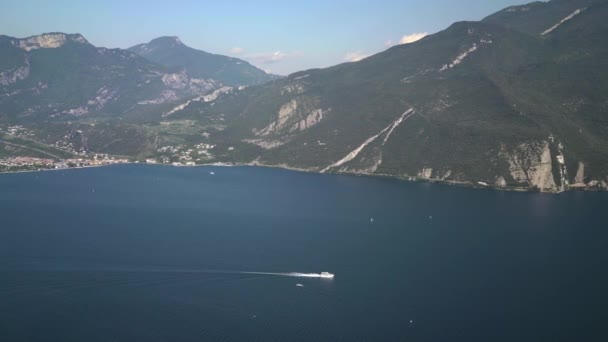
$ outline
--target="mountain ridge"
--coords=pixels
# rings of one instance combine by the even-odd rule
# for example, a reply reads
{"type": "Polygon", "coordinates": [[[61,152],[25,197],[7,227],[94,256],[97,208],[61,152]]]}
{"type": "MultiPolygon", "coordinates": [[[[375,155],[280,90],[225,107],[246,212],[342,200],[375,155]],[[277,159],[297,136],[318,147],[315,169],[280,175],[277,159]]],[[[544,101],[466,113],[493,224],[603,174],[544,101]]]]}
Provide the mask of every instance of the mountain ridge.
{"type": "MultiPolygon", "coordinates": [[[[557,192],[573,189],[608,189],[608,46],[604,38],[608,31],[604,18],[608,15],[608,2],[595,0],[554,0],[508,8],[479,21],[458,22],[439,32],[414,43],[396,46],[357,62],[340,64],[329,68],[305,70],[258,85],[217,89],[212,94],[178,99],[143,115],[135,112],[112,124],[115,131],[130,130],[134,139],[128,149],[114,150],[144,160],[181,164],[231,163],[276,166],[318,172],[376,175],[506,189],[522,189],[557,192]]],[[[104,142],[116,135],[100,136],[97,127],[80,121],[69,126],[100,142],[87,144],[90,151],[104,151],[104,142]]],[[[176,37],[161,37],[160,42],[181,50],[183,45],[176,37]]],[[[178,60],[170,67],[182,70],[185,60],[178,60]]],[[[58,135],[45,138],[50,143],[62,137],[58,135]]],[[[55,123],[58,131],[66,130],[65,124],[55,123]]]]}
{"type": "Polygon", "coordinates": [[[136,53],[154,62],[167,67],[175,67],[182,68],[188,73],[200,78],[212,78],[217,80],[228,86],[253,85],[263,83],[275,79],[275,75],[269,75],[263,71],[255,67],[248,62],[241,59],[215,54],[192,48],[186,45],[176,36],[162,36],[154,39],[147,43],[139,44],[127,49],[136,53]]]}
{"type": "MultiPolygon", "coordinates": [[[[562,41],[558,35],[570,24],[584,23],[583,18],[578,18],[553,31],[550,39],[490,22],[459,22],[438,33],[416,43],[398,46],[355,63],[347,63],[321,70],[303,71],[267,86],[265,91],[244,102],[232,135],[237,137],[250,135],[244,140],[261,147],[255,159],[257,163],[279,164],[316,171],[323,170],[353,152],[357,152],[337,172],[399,175],[403,177],[516,186],[524,184],[541,190],[558,191],[583,182],[572,170],[582,169],[586,177],[598,178],[605,184],[607,155],[599,149],[590,154],[575,132],[582,130],[598,130],[592,125],[579,120],[583,117],[558,118],[568,111],[547,98],[554,91],[563,92],[564,99],[572,98],[572,90],[583,96],[591,92],[602,101],[606,100],[601,91],[589,88],[577,90],[582,84],[570,84],[564,80],[585,79],[560,66],[565,52],[552,45],[562,41]],[[374,138],[360,150],[355,149],[396,120],[411,107],[417,112],[406,124],[396,126],[391,139],[380,146],[373,146],[374,138]],[[443,138],[451,136],[457,144],[492,144],[491,149],[485,150],[472,145],[464,151],[443,138]],[[402,134],[427,139],[426,146],[419,141],[401,140],[402,144],[390,144],[402,134]],[[310,118],[315,124],[302,132],[296,122],[310,118]],[[382,107],[389,108],[390,117],[375,112],[382,107]],[[328,110],[319,122],[315,119],[319,110],[328,110]],[[408,126],[418,126],[418,132],[405,132],[408,126]],[[537,88],[530,87],[523,80],[537,84],[537,88]],[[551,77],[556,80],[552,85],[544,81],[551,77]],[[268,113],[278,113],[274,120],[268,113]],[[440,145],[430,149],[428,143],[440,145]],[[270,116],[265,122],[259,118],[270,116]],[[261,103],[274,103],[272,107],[261,103]]],[[[214,115],[214,111],[229,112],[216,102],[214,109],[205,104],[195,104],[186,117],[214,115]]],[[[607,146],[601,129],[597,134],[581,136],[589,143],[607,146]]],[[[596,4],[587,13],[604,11],[603,4],[596,4]]],[[[583,65],[570,59],[569,63],[583,72],[583,65]]],[[[602,81],[597,75],[584,71],[584,76],[602,81]]],[[[598,116],[604,116],[605,112],[598,108],[598,116]]],[[[601,48],[592,53],[606,54],[601,48]]],[[[601,60],[596,54],[591,62],[601,60]]],[[[231,134],[229,129],[220,134],[231,134]]],[[[585,48],[594,49],[592,43],[585,48]]]]}

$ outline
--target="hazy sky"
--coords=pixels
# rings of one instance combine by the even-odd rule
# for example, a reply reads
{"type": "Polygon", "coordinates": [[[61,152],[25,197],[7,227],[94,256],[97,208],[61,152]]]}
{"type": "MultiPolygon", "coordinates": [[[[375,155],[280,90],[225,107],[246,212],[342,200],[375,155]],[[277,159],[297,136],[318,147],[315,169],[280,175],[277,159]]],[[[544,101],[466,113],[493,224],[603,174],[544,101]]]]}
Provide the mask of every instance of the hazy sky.
{"type": "Polygon", "coordinates": [[[48,32],[82,33],[93,45],[125,48],[162,36],[179,36],[184,43],[192,47],[210,52],[243,58],[264,69],[281,75],[308,68],[328,66],[379,52],[400,41],[404,36],[415,37],[417,33],[432,33],[442,30],[455,21],[480,19],[507,6],[529,2],[524,0],[351,0],[347,1],[315,0],[298,1],[190,0],[139,1],[119,0],[2,0],[0,15],[0,34],[22,37],[48,32]]]}

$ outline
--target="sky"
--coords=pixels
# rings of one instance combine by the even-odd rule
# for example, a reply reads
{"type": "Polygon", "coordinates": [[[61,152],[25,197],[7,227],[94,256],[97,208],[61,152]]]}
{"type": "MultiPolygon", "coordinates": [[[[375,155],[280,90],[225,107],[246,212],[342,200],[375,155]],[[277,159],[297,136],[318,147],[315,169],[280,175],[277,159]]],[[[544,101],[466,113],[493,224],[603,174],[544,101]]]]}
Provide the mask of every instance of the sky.
{"type": "Polygon", "coordinates": [[[0,34],[21,38],[48,32],[81,33],[91,44],[111,48],[125,48],[163,36],[177,36],[188,46],[209,52],[242,58],[268,72],[284,75],[305,69],[326,67],[348,61],[354,61],[384,50],[394,44],[411,42],[425,35],[441,31],[456,21],[477,20],[506,7],[530,2],[525,0],[337,0],[274,1],[268,0],[249,1],[241,0],[212,1],[200,0],[144,1],[130,0],[2,0],[0,15],[0,34]]]}

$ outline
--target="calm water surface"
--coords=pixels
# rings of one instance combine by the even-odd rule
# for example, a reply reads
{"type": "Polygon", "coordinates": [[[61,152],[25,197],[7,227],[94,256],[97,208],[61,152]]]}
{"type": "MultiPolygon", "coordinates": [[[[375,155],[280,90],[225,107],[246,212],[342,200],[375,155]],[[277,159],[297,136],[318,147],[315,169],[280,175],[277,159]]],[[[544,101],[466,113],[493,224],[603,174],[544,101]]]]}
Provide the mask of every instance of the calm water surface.
{"type": "Polygon", "coordinates": [[[133,165],[90,169],[0,175],[0,341],[362,341],[607,341],[608,194],[572,192],[558,195],[501,192],[371,178],[310,174],[263,168],[181,168],[133,165]],[[244,273],[240,272],[293,272],[316,273],[323,271],[336,273],[335,280],[244,273]]]}

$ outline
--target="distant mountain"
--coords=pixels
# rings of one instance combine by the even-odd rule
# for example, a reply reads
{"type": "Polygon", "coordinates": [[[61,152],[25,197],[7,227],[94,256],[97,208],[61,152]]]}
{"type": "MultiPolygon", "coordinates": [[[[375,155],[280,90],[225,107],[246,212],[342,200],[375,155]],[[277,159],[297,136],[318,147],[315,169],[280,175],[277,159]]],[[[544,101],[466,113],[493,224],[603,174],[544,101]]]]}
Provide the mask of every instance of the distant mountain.
{"type": "Polygon", "coordinates": [[[279,81],[221,97],[213,103],[194,102],[173,115],[177,118],[207,118],[222,115],[233,123],[216,135],[223,141],[242,141],[256,147],[240,157],[259,164],[278,165],[315,171],[375,174],[501,187],[511,186],[560,191],[573,186],[606,186],[608,179],[608,39],[608,1],[555,0],[548,2],[508,8],[479,22],[461,22],[412,44],[401,45],[356,63],[348,63],[325,69],[299,72],[279,81]]]}
{"type": "Polygon", "coordinates": [[[263,83],[272,80],[276,78],[276,76],[268,74],[245,61],[240,59],[209,53],[189,47],[182,43],[178,37],[159,37],[147,43],[134,46],[128,49],[154,62],[164,66],[184,69],[186,73],[198,78],[213,79],[229,86],[251,85],[263,83]]]}
{"type": "Polygon", "coordinates": [[[5,36],[0,36],[0,120],[9,119],[17,121],[86,116],[101,114],[120,116],[139,111],[143,108],[176,101],[185,97],[203,94],[218,88],[221,84],[217,80],[194,77],[182,71],[174,71],[159,65],[127,50],[99,48],[92,45],[80,34],[48,33],[22,39],[5,36]]]}

